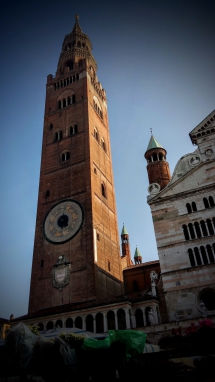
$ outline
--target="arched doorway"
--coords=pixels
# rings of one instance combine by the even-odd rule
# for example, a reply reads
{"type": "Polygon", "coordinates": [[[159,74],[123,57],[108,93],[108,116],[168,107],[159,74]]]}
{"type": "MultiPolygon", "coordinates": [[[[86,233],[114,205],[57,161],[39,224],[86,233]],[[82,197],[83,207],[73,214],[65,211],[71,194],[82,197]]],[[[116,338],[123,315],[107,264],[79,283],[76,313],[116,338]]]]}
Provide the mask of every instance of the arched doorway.
{"type": "Polygon", "coordinates": [[[104,331],[104,325],[103,314],[101,313],[97,313],[96,316],[96,333],[103,333],[104,331]]]}
{"type": "Polygon", "coordinates": [[[68,318],[66,321],[66,328],[73,328],[73,322],[72,318],[68,318]]]}
{"type": "Polygon", "coordinates": [[[63,326],[62,320],[57,320],[55,326],[57,328],[62,328],[63,326]]]}
{"type": "Polygon", "coordinates": [[[44,331],[44,324],[43,323],[39,323],[38,326],[39,327],[39,331],[44,331]]]}
{"type": "Polygon", "coordinates": [[[135,313],[136,323],[136,327],[140,327],[144,326],[143,315],[143,314],[142,310],[138,308],[139,309],[136,309],[135,313]]]}
{"type": "Polygon", "coordinates": [[[92,315],[88,315],[86,318],[86,330],[92,332],[94,332],[93,317],[92,315]]]}
{"type": "Polygon", "coordinates": [[[47,330],[50,330],[54,328],[54,325],[52,321],[49,321],[47,324],[47,330]]]}
{"type": "Polygon", "coordinates": [[[117,329],[115,327],[115,313],[111,310],[112,311],[108,311],[107,316],[107,322],[108,330],[113,330],[117,329]]]}
{"type": "Polygon", "coordinates": [[[126,324],[125,313],[124,309],[119,309],[117,312],[118,325],[118,329],[121,330],[127,329],[126,328],[126,324]]]}
{"type": "Polygon", "coordinates": [[[76,316],[75,323],[75,327],[78,328],[82,329],[82,319],[79,315],[77,318],[76,316]]]}

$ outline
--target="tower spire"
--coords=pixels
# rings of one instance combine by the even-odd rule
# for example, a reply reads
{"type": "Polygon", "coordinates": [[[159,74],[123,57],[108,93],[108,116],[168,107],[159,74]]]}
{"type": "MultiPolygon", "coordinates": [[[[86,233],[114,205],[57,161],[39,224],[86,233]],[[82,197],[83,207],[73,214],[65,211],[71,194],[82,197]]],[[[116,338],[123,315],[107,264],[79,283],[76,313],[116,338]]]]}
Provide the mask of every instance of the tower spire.
{"type": "Polygon", "coordinates": [[[83,33],[78,20],[79,20],[79,17],[77,13],[75,16],[75,24],[73,28],[72,33],[78,32],[79,33],[83,33]]]}
{"type": "Polygon", "coordinates": [[[130,247],[129,240],[129,235],[123,223],[123,227],[121,233],[121,239],[122,257],[122,266],[123,270],[124,268],[129,266],[133,264],[133,263],[131,259],[130,247]]]}
{"type": "Polygon", "coordinates": [[[134,256],[134,260],[135,264],[141,264],[142,262],[142,257],[139,250],[138,251],[137,245],[135,251],[134,256]]]}

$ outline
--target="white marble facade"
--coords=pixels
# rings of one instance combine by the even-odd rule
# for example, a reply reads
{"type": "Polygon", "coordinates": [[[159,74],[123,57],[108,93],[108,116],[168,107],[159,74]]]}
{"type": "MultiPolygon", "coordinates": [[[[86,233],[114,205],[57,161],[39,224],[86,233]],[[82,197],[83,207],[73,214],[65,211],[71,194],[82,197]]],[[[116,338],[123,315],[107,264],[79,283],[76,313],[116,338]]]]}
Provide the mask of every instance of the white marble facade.
{"type": "Polygon", "coordinates": [[[207,309],[208,317],[215,314],[215,110],[190,133],[190,137],[196,148],[193,153],[186,154],[178,161],[169,184],[155,196],[147,200],[151,208],[157,244],[165,295],[169,317],[169,321],[174,321],[176,312],[180,320],[201,317],[201,313],[199,309],[199,303],[203,299],[207,309]]]}

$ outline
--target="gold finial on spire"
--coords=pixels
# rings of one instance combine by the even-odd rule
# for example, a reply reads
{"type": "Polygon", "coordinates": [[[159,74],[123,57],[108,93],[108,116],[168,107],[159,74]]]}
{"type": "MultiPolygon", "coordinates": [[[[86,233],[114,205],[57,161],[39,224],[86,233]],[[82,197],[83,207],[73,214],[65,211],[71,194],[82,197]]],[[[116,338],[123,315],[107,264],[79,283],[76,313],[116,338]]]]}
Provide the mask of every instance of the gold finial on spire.
{"type": "Polygon", "coordinates": [[[79,17],[77,13],[75,16],[76,21],[80,20],[79,19],[79,17]]]}
{"type": "Polygon", "coordinates": [[[151,136],[152,134],[152,128],[150,128],[151,136]]]}

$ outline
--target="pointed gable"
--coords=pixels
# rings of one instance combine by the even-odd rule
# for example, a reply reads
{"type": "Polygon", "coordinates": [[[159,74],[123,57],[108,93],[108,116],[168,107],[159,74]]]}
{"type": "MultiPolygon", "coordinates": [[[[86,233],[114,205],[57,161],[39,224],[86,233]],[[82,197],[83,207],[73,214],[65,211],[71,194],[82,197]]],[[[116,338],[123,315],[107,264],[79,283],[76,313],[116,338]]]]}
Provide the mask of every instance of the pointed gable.
{"type": "Polygon", "coordinates": [[[215,133],[215,110],[213,110],[207,117],[190,132],[190,138],[193,144],[198,144],[197,140],[202,138],[203,137],[207,137],[210,135],[215,133]]]}

